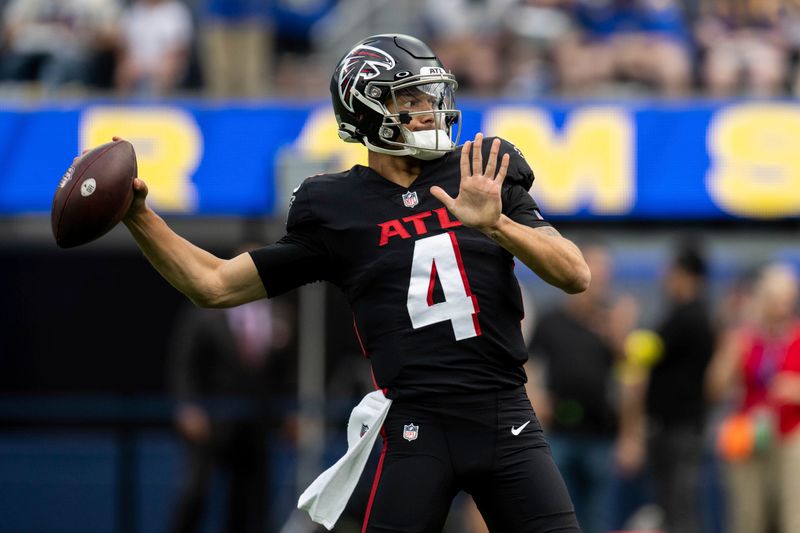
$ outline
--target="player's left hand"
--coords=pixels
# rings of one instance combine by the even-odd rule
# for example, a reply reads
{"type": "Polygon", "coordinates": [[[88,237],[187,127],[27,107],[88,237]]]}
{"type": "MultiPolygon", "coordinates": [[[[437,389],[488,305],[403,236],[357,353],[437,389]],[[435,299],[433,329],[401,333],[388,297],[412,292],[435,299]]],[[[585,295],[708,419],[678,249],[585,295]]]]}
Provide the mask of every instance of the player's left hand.
{"type": "Polygon", "coordinates": [[[502,158],[499,169],[496,167],[501,143],[499,139],[495,139],[491,147],[489,157],[485,168],[483,167],[482,150],[483,134],[477,133],[474,142],[468,141],[462,146],[460,163],[461,171],[461,180],[457,197],[453,198],[440,187],[435,186],[430,189],[431,194],[444,204],[446,208],[466,226],[471,227],[487,232],[499,222],[502,208],[501,190],[509,166],[510,156],[506,153],[502,158]],[[472,151],[472,164],[470,167],[470,151],[472,151]]]}

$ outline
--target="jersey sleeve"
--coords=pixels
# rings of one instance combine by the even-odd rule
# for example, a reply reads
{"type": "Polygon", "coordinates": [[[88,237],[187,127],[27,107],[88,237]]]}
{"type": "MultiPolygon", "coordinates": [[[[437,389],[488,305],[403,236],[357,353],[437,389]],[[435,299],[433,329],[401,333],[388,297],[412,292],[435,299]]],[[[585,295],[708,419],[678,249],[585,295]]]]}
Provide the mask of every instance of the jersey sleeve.
{"type": "Polygon", "coordinates": [[[274,297],[311,282],[327,280],[331,267],[331,257],[323,237],[324,233],[321,223],[315,215],[310,198],[307,181],[293,193],[287,221],[287,234],[275,243],[250,252],[268,296],[274,297]]]}
{"type": "Polygon", "coordinates": [[[521,185],[511,184],[503,187],[503,213],[516,222],[533,228],[551,225],[542,215],[535,201],[527,191],[521,185]]]}

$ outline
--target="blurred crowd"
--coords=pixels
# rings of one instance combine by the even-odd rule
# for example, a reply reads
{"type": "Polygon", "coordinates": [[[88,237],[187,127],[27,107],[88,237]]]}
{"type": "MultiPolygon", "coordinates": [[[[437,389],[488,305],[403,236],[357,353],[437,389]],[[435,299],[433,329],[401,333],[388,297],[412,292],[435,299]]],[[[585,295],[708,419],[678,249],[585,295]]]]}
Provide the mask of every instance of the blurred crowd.
{"type": "MultiPolygon", "coordinates": [[[[325,16],[335,4],[335,0],[288,1],[270,0],[0,0],[2,35],[0,51],[0,86],[5,96],[31,98],[102,96],[111,95],[127,98],[154,98],[178,94],[257,98],[271,95],[281,72],[303,71],[295,60],[313,53],[310,36],[311,26],[325,16]]],[[[296,96],[299,88],[286,89],[296,96]]]]}
{"type": "Polygon", "coordinates": [[[445,65],[456,73],[463,91],[476,96],[538,97],[653,96],[676,97],[691,95],[716,97],[793,95],[800,92],[800,2],[789,0],[423,0],[399,3],[351,0],[2,0],[1,86],[6,94],[28,96],[82,95],[92,93],[147,97],[186,93],[213,97],[324,96],[333,59],[328,55],[340,47],[337,31],[350,43],[354,31],[365,34],[399,30],[373,21],[393,18],[392,10],[403,10],[403,20],[411,19],[400,31],[411,32],[431,43],[445,65]]]}
{"type": "Polygon", "coordinates": [[[669,97],[696,94],[713,97],[786,95],[797,92],[798,6],[790,0],[498,0],[483,2],[451,1],[429,2],[425,16],[444,62],[454,68],[469,88],[479,94],[515,96],[558,95],[580,97],[603,95],[633,96],[654,95],[669,97]]]}
{"type": "Polygon", "coordinates": [[[584,532],[591,533],[626,530],[656,530],[671,533],[792,533],[800,531],[800,513],[796,504],[800,495],[800,343],[799,282],[797,264],[773,260],[741,274],[712,296],[711,281],[719,282],[700,243],[687,241],[677,245],[661,276],[662,297],[655,317],[643,319],[640,299],[623,290],[614,274],[614,253],[597,239],[582,248],[593,273],[593,285],[584,293],[566,298],[562,304],[543,310],[532,326],[530,372],[531,397],[574,502],[584,532]]]}

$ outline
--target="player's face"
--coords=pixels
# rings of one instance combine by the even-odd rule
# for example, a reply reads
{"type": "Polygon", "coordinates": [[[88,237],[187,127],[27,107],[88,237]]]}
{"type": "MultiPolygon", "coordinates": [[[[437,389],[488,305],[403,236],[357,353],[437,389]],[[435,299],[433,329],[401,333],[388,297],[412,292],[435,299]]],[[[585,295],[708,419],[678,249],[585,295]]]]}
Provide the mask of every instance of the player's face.
{"type": "Polygon", "coordinates": [[[404,125],[408,130],[413,131],[436,129],[444,129],[443,116],[432,111],[448,109],[452,100],[450,86],[443,83],[432,83],[397,90],[387,104],[387,109],[394,114],[406,115],[411,120],[404,125]]]}

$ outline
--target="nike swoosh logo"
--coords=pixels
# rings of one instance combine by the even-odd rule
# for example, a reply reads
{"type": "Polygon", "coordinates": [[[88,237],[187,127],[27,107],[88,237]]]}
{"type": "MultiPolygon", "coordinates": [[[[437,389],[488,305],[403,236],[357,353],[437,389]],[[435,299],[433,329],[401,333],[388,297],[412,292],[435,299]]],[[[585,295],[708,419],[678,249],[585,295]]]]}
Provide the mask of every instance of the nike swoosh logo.
{"type": "Polygon", "coordinates": [[[530,420],[525,422],[525,423],[518,427],[513,427],[512,425],[511,432],[514,436],[518,436],[523,430],[530,422],[530,420]]]}

